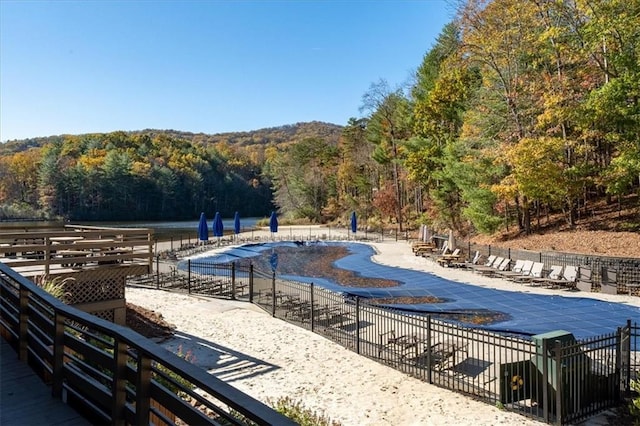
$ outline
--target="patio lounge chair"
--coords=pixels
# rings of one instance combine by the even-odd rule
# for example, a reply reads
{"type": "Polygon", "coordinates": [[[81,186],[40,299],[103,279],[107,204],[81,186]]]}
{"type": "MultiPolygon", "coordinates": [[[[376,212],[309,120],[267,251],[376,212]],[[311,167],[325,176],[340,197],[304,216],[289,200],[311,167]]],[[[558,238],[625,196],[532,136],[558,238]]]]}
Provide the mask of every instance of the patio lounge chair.
{"type": "Polygon", "coordinates": [[[564,270],[560,279],[547,279],[543,282],[551,287],[551,288],[562,287],[570,289],[576,289],[577,272],[578,274],[577,267],[569,265],[564,267],[564,270]]]}
{"type": "Polygon", "coordinates": [[[472,267],[477,265],[481,258],[481,255],[479,251],[476,251],[473,258],[468,262],[452,262],[451,266],[463,268],[472,268],[472,267]]]}
{"type": "Polygon", "coordinates": [[[602,278],[601,289],[602,293],[611,294],[618,294],[618,286],[617,271],[607,267],[603,267],[602,270],[602,275],[601,273],[602,278]]]}
{"type": "Polygon", "coordinates": [[[503,273],[508,271],[511,263],[511,259],[507,258],[506,258],[497,266],[496,271],[493,272],[492,276],[500,276],[497,274],[503,273]]]}
{"type": "Polygon", "coordinates": [[[431,252],[427,253],[423,253],[423,257],[427,257],[440,256],[447,254],[449,252],[448,241],[445,241],[442,247],[438,249],[439,248],[434,248],[431,252]]]}
{"type": "Polygon", "coordinates": [[[578,269],[578,273],[576,281],[576,289],[583,291],[592,291],[593,282],[592,277],[592,271],[590,267],[580,266],[578,269]]]}
{"type": "Polygon", "coordinates": [[[543,274],[544,263],[540,262],[534,262],[528,275],[515,276],[510,279],[513,281],[519,283],[531,283],[533,279],[537,278],[541,278],[543,274]]]}
{"type": "Polygon", "coordinates": [[[509,279],[509,277],[514,276],[525,275],[529,274],[529,272],[533,263],[532,261],[528,261],[517,259],[515,263],[511,270],[500,271],[496,271],[496,275],[502,278],[509,279]]]}
{"type": "Polygon", "coordinates": [[[496,269],[500,265],[504,259],[504,257],[497,257],[492,255],[488,258],[486,263],[484,265],[476,266],[472,268],[475,273],[483,275],[486,274],[492,274],[496,269]]]}
{"type": "Polygon", "coordinates": [[[507,270],[511,261],[509,258],[505,258],[499,257],[490,268],[477,270],[476,272],[482,275],[494,277],[498,271],[503,271],[507,270]]]}
{"type": "Polygon", "coordinates": [[[535,278],[531,281],[530,285],[551,285],[555,281],[562,280],[562,276],[563,268],[561,265],[552,265],[546,277],[544,276],[539,278],[535,278]]]}

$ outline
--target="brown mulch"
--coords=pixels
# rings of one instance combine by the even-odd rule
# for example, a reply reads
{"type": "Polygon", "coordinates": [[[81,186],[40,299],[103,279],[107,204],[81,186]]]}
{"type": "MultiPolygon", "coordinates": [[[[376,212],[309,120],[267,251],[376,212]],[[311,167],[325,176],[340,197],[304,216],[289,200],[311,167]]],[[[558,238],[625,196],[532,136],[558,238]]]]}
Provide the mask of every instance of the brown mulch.
{"type": "Polygon", "coordinates": [[[621,232],[578,230],[568,230],[561,232],[539,233],[529,235],[480,237],[473,238],[474,243],[514,249],[521,249],[539,251],[549,251],[575,253],[610,257],[640,258],[640,233],[634,232],[621,232]]]}
{"type": "Polygon", "coordinates": [[[126,326],[148,338],[161,341],[170,338],[174,335],[175,326],[166,322],[160,313],[129,303],[126,303],[126,326]]]}

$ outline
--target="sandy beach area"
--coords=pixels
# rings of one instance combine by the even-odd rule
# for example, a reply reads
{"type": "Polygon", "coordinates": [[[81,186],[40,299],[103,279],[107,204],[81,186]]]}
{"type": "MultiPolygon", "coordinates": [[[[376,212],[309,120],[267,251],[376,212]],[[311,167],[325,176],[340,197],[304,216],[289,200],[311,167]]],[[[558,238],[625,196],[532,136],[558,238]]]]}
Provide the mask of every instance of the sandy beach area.
{"type": "MultiPolygon", "coordinates": [[[[175,337],[159,344],[173,352],[191,352],[192,362],[257,399],[267,402],[287,397],[344,425],[537,425],[542,423],[424,382],[357,354],[316,334],[272,317],[261,309],[248,303],[195,297],[158,290],[126,288],[127,301],[163,314],[164,319],[178,327],[175,337]]],[[[372,259],[378,263],[433,273],[452,280],[506,290],[558,295],[558,290],[514,285],[504,280],[484,277],[456,268],[444,268],[429,260],[414,256],[409,243],[390,240],[372,244],[378,253],[372,259]]],[[[589,297],[640,306],[640,297],[577,292],[561,292],[568,297],[589,297]]],[[[593,419],[585,424],[607,424],[601,419],[593,419]]]]}

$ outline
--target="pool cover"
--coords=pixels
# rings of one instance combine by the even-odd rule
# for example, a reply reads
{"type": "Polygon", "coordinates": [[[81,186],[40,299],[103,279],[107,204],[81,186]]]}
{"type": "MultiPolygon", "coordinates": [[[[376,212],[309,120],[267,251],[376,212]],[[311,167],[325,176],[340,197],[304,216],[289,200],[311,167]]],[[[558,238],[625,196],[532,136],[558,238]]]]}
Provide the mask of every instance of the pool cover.
{"type": "MultiPolygon", "coordinates": [[[[400,282],[398,287],[375,288],[358,288],[339,285],[329,279],[304,277],[292,275],[279,275],[283,278],[312,283],[337,292],[369,298],[384,298],[432,296],[441,299],[442,303],[405,304],[385,305],[411,311],[438,313],[495,311],[503,314],[504,320],[486,325],[472,325],[473,327],[519,335],[534,335],[560,329],[572,332],[576,338],[582,339],[615,332],[618,327],[624,326],[629,319],[633,322],[640,322],[640,308],[583,297],[564,297],[560,295],[545,295],[497,290],[453,281],[428,273],[377,264],[370,259],[376,253],[370,245],[355,243],[321,243],[347,246],[352,253],[334,262],[335,267],[353,271],[365,277],[391,279],[400,282]]],[[[235,247],[216,255],[202,258],[197,260],[215,263],[228,262],[257,255],[275,246],[296,246],[292,241],[235,247]]]]}

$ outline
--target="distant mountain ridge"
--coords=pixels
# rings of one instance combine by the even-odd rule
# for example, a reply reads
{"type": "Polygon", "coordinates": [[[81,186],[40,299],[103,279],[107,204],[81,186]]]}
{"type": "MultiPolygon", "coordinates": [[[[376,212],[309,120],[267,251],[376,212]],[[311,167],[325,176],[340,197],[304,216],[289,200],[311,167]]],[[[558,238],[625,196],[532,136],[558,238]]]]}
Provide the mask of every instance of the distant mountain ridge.
{"type": "MultiPolygon", "coordinates": [[[[320,138],[331,144],[336,144],[341,134],[343,126],[319,121],[310,121],[248,131],[230,132],[212,134],[198,133],[168,129],[148,129],[132,131],[126,131],[122,133],[135,135],[140,134],[147,134],[151,136],[164,135],[174,138],[187,140],[195,144],[209,145],[223,142],[231,145],[242,146],[291,143],[313,137],[320,138]]],[[[68,134],[8,141],[0,145],[0,154],[6,154],[23,151],[33,147],[40,147],[50,142],[62,140],[67,136],[73,136],[80,137],[94,133],[74,135],[68,134]]],[[[94,134],[105,134],[98,132],[94,134]]]]}

